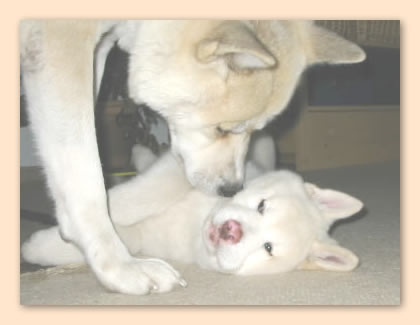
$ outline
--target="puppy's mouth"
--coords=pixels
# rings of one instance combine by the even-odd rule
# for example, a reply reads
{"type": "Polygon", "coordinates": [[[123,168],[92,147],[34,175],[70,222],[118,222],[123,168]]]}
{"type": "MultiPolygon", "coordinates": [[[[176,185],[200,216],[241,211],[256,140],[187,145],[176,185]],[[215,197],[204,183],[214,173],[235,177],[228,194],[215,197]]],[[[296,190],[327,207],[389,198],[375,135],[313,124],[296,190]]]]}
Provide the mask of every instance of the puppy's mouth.
{"type": "Polygon", "coordinates": [[[221,258],[219,250],[225,248],[229,247],[238,242],[233,242],[233,239],[229,237],[229,234],[227,234],[227,227],[224,223],[220,225],[216,225],[210,221],[204,229],[203,236],[204,242],[205,240],[207,250],[210,256],[215,259],[213,261],[214,263],[213,268],[220,272],[228,274],[232,274],[236,273],[238,269],[238,265],[226,265],[226,258],[221,258]]]}
{"type": "Polygon", "coordinates": [[[217,247],[219,244],[220,240],[220,236],[219,232],[218,227],[212,224],[211,223],[208,229],[208,238],[213,247],[217,247]]]}

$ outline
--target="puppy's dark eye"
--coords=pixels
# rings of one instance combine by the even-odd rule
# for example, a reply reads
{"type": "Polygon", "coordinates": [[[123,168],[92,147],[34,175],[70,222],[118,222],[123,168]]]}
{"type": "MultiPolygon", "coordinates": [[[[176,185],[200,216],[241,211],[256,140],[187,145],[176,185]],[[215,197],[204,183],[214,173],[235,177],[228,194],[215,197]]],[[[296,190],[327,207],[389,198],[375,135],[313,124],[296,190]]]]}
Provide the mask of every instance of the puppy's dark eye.
{"type": "Polygon", "coordinates": [[[258,205],[257,210],[260,214],[263,214],[265,209],[265,199],[263,199],[263,201],[262,199],[258,205]]]}
{"type": "Polygon", "coordinates": [[[272,255],[272,244],[271,242],[267,242],[265,243],[264,244],[264,248],[271,257],[272,255]]]}

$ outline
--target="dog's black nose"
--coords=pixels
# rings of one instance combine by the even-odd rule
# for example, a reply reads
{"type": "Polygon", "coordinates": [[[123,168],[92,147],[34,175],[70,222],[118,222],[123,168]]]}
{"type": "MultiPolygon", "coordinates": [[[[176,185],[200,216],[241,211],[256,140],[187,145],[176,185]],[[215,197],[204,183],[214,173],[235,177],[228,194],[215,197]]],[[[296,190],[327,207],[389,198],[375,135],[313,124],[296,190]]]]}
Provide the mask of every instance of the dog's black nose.
{"type": "Polygon", "coordinates": [[[243,189],[243,184],[241,183],[229,183],[231,184],[226,184],[222,186],[219,187],[217,191],[220,196],[229,197],[231,197],[243,189]]]}

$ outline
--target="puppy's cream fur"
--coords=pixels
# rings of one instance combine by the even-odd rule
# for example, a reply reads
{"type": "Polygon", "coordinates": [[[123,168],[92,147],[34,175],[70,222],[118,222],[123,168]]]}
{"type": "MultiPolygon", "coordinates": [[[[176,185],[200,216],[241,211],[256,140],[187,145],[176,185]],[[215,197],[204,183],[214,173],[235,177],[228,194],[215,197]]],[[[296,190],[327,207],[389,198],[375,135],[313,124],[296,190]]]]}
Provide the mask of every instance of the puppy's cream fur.
{"type": "MultiPolygon", "coordinates": [[[[208,193],[231,195],[240,188],[244,177],[244,161],[251,131],[262,127],[285,108],[304,69],[311,64],[324,63],[349,63],[362,61],[365,55],[360,48],[336,35],[309,22],[297,21],[211,21],[198,20],[154,21],[33,20],[21,22],[20,30],[20,51],[24,85],[31,125],[44,167],[48,185],[56,206],[56,213],[61,235],[79,247],[98,278],[108,289],[129,294],[145,294],[151,290],[164,291],[183,281],[176,270],[160,260],[145,260],[133,258],[114,230],[109,217],[106,194],[96,140],[94,124],[94,90],[98,89],[107,53],[115,42],[130,54],[129,78],[130,95],[136,102],[144,102],[167,118],[172,140],[172,151],[180,162],[190,184],[208,193]]],[[[147,214],[147,209],[139,214],[147,214]]]]}
{"type": "MultiPolygon", "coordinates": [[[[335,220],[351,216],[362,208],[362,203],[349,195],[329,189],[321,189],[312,184],[304,183],[298,175],[289,171],[272,171],[257,177],[246,184],[245,189],[229,199],[206,194],[191,187],[178,164],[170,154],[166,154],[153,166],[140,175],[126,183],[118,185],[109,191],[111,217],[118,233],[132,254],[139,254],[197,264],[204,268],[226,273],[242,275],[286,272],[295,269],[320,269],[340,271],[350,271],[358,265],[358,258],[350,251],[338,245],[328,234],[329,227],[335,220]]],[[[84,262],[83,256],[76,247],[61,240],[57,227],[37,232],[24,244],[23,255],[26,261],[46,265],[84,262]]]]}

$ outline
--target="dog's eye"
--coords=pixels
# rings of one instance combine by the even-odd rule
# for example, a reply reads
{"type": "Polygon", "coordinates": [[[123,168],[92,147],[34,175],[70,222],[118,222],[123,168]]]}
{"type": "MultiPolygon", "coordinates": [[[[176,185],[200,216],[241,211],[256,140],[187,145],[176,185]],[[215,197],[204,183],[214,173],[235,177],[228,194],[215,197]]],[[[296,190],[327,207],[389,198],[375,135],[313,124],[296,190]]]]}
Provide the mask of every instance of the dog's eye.
{"type": "Polygon", "coordinates": [[[271,242],[267,242],[265,243],[264,244],[264,248],[271,257],[272,255],[272,244],[271,242]]]}
{"type": "Polygon", "coordinates": [[[257,210],[260,214],[263,214],[265,209],[265,199],[263,199],[263,201],[262,199],[258,205],[257,210]]]}
{"type": "Polygon", "coordinates": [[[216,131],[218,136],[225,136],[230,133],[230,131],[225,129],[222,129],[219,125],[217,128],[216,126],[216,131]]]}

